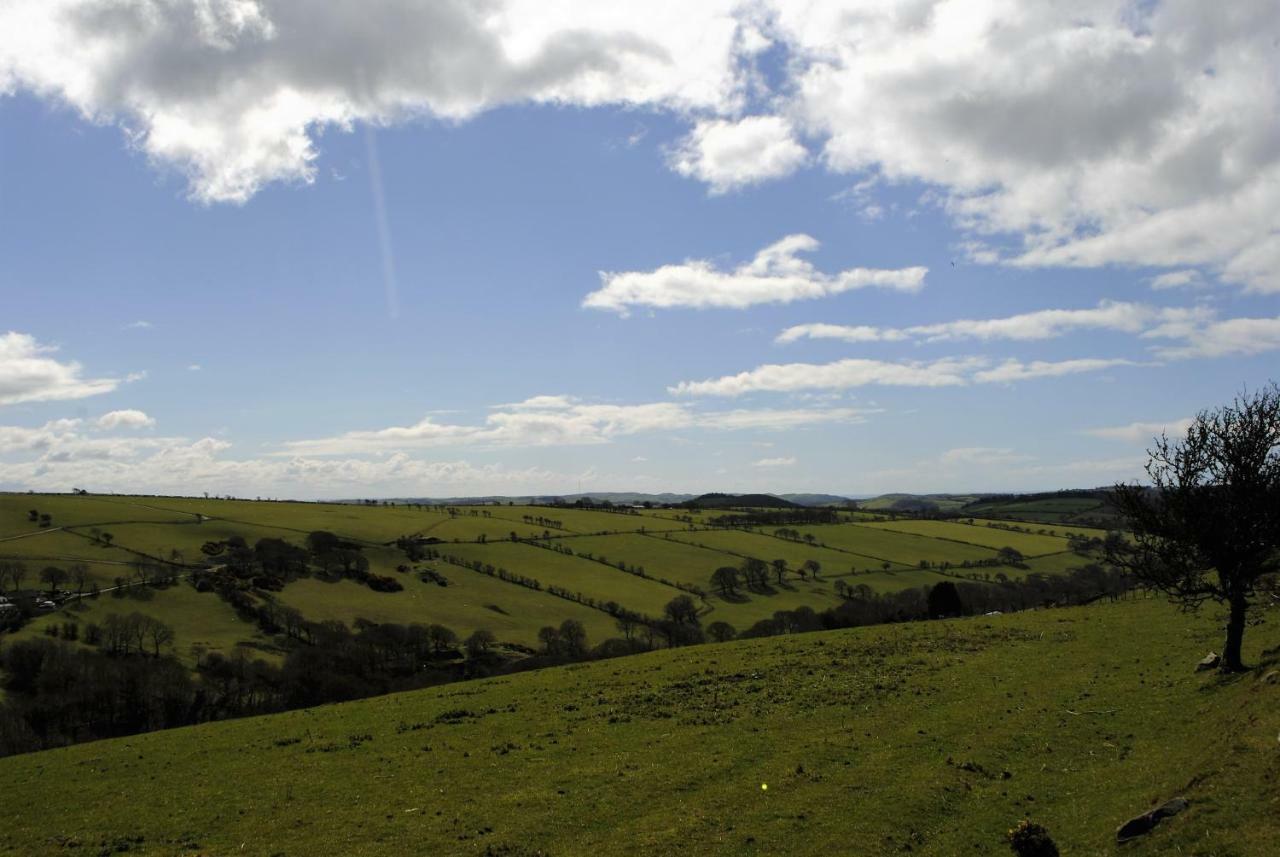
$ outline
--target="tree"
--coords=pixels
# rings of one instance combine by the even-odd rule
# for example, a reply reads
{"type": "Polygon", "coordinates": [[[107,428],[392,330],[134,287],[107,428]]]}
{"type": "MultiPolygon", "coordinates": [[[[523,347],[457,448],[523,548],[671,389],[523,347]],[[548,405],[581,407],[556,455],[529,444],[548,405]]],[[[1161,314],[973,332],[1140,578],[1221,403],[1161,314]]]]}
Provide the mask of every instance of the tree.
{"type": "Polygon", "coordinates": [[[788,564],[786,559],[779,558],[772,561],[771,566],[779,586],[783,584],[785,575],[788,568],[788,564]]]}
{"type": "Polygon", "coordinates": [[[475,659],[486,656],[496,641],[494,634],[486,629],[478,629],[468,636],[464,643],[468,657],[475,659]]]}
{"type": "Polygon", "coordinates": [[[963,604],[957,586],[952,581],[943,581],[930,588],[927,598],[927,607],[930,618],[948,618],[962,615],[964,611],[963,604]]]}
{"type": "Polygon", "coordinates": [[[1015,566],[1022,564],[1024,558],[1022,553],[1014,548],[1006,546],[999,549],[997,553],[997,560],[1004,565],[1015,566]]]}
{"type": "Polygon", "coordinates": [[[711,576],[712,585],[719,589],[722,595],[727,598],[733,596],[736,592],[739,580],[737,568],[725,566],[716,569],[711,576]]]}
{"type": "Polygon", "coordinates": [[[88,581],[88,575],[89,571],[87,565],[83,563],[75,563],[70,568],[70,578],[76,587],[77,596],[82,596],[86,585],[88,581]]]}
{"type": "Polygon", "coordinates": [[[558,633],[560,645],[564,653],[568,656],[574,658],[582,657],[588,649],[585,626],[579,621],[574,619],[566,619],[561,623],[558,633]]]}
{"type": "Polygon", "coordinates": [[[40,571],[40,580],[48,585],[49,589],[56,594],[60,585],[68,579],[68,573],[63,569],[49,565],[40,571]]]}
{"type": "Polygon", "coordinates": [[[803,567],[815,581],[818,579],[821,568],[821,566],[819,562],[813,559],[809,559],[804,562],[803,567]]]}
{"type": "Polygon", "coordinates": [[[1231,672],[1244,670],[1241,650],[1247,616],[1261,579],[1280,570],[1280,389],[1274,382],[1261,391],[1238,395],[1231,405],[1198,414],[1179,442],[1162,435],[1148,452],[1147,473],[1152,485],[1115,485],[1113,503],[1126,520],[1133,537],[1130,542],[1108,539],[1107,559],[1191,610],[1210,600],[1229,606],[1221,670],[1231,672]]]}
{"type": "Polygon", "coordinates": [[[723,621],[716,621],[707,626],[706,633],[716,642],[725,642],[734,638],[737,633],[735,628],[731,625],[723,621]]]}
{"type": "Polygon", "coordinates": [[[427,627],[427,638],[435,652],[439,654],[452,648],[457,643],[457,637],[454,631],[442,625],[432,624],[427,627]]]}
{"type": "Polygon", "coordinates": [[[560,634],[557,628],[553,626],[544,626],[538,632],[538,638],[543,647],[544,653],[548,655],[558,655],[561,649],[560,640],[560,634]]]}
{"type": "Polygon", "coordinates": [[[144,624],[144,630],[146,637],[151,644],[154,656],[159,657],[161,649],[172,644],[175,638],[174,632],[171,626],[153,618],[147,617],[144,624]]]}
{"type": "Polygon", "coordinates": [[[696,602],[688,595],[681,595],[674,598],[664,606],[664,616],[674,623],[684,625],[693,625],[698,623],[698,608],[696,602]]]}

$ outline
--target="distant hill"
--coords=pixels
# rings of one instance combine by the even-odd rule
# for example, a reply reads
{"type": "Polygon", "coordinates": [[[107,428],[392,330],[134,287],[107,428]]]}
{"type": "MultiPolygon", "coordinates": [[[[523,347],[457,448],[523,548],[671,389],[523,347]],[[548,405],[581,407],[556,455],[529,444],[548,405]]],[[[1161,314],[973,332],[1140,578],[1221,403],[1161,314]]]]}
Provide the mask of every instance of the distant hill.
{"type": "MultiPolygon", "coordinates": [[[[634,505],[648,502],[659,505],[681,503],[692,499],[697,495],[685,493],[605,492],[587,492],[559,495],[499,495],[456,497],[412,497],[378,498],[378,502],[462,505],[490,505],[494,504],[535,505],[572,504],[580,499],[609,502],[621,505],[634,505]]],[[[363,503],[361,499],[343,499],[332,502],[347,503],[363,503]]]]}
{"type": "Polygon", "coordinates": [[[802,504],[770,494],[726,494],[712,492],[686,501],[685,505],[695,508],[799,508],[802,504]]]}
{"type": "Polygon", "coordinates": [[[865,500],[859,501],[860,508],[872,511],[893,511],[913,513],[924,512],[946,512],[959,511],[968,504],[981,499],[983,495],[967,494],[925,494],[889,493],[865,500]]]}
{"type": "Polygon", "coordinates": [[[844,506],[854,501],[848,497],[840,495],[819,493],[790,493],[775,495],[798,505],[814,507],[829,506],[844,506]]]}

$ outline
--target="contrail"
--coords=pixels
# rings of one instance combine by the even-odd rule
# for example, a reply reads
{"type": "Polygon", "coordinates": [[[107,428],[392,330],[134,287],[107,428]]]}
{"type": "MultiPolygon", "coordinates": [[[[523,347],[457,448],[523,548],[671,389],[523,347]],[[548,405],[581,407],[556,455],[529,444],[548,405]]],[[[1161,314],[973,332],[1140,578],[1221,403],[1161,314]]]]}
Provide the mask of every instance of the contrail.
{"type": "Polygon", "coordinates": [[[381,255],[383,277],[389,317],[393,319],[398,318],[398,291],[391,237],[386,210],[384,190],[374,131],[372,125],[366,125],[365,138],[370,185],[374,203],[377,230],[381,255]]]}

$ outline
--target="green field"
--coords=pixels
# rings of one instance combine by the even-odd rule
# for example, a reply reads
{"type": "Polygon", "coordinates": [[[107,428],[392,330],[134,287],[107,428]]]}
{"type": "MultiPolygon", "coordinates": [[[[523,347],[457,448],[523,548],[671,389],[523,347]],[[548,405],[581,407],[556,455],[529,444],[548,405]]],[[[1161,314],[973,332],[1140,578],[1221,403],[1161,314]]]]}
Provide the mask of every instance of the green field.
{"type": "MultiPolygon", "coordinates": [[[[308,532],[323,528],[360,544],[374,574],[396,575],[406,588],[400,592],[377,592],[352,582],[328,583],[309,577],[290,582],[275,598],[313,620],[444,624],[464,636],[481,627],[492,631],[503,641],[532,646],[540,628],[574,618],[584,622],[593,645],[618,634],[611,617],[600,610],[441,562],[417,563],[445,574],[451,585],[443,588],[395,570],[409,561],[391,542],[403,534],[442,539],[441,552],[491,565],[587,596],[598,603],[615,602],[632,611],[656,617],[679,590],[659,579],[708,591],[703,612],[742,630],[778,611],[808,606],[818,611],[839,603],[833,585],[838,577],[883,592],[935,584],[948,578],[917,567],[920,560],[952,563],[994,557],[993,545],[1009,543],[1028,554],[1063,551],[1065,539],[961,523],[907,520],[834,524],[801,528],[827,547],[742,530],[696,529],[672,519],[684,510],[651,510],[635,515],[542,506],[458,507],[456,516],[437,508],[154,497],[116,497],[0,494],[0,557],[21,559],[28,569],[25,587],[37,587],[40,568],[88,562],[91,581],[106,589],[118,578],[133,579],[132,563],[150,556],[189,564],[204,560],[200,546],[238,536],[252,544],[261,538],[281,538],[300,545],[308,532]],[[811,558],[821,563],[823,580],[810,583],[790,574],[784,584],[762,592],[745,590],[727,602],[711,589],[710,574],[721,565],[739,566],[744,555],[769,561],[783,557],[794,570],[811,558]],[[513,529],[520,537],[550,531],[554,543],[607,560],[616,567],[510,540],[513,529]],[[43,530],[26,515],[33,508],[53,515],[53,527],[43,530]],[[616,569],[619,561],[644,568],[649,580],[616,569]],[[110,547],[88,537],[96,527],[114,536],[110,547]]],[[[147,608],[176,628],[176,651],[188,659],[193,644],[225,652],[240,644],[267,651],[287,643],[263,639],[253,626],[240,620],[213,593],[199,595],[183,588],[157,593],[147,608]]],[[[1058,572],[1083,563],[1068,555],[1034,562],[1033,571],[1058,572]]],[[[722,513],[713,509],[690,513],[701,522],[722,513]]],[[[101,604],[132,603],[131,599],[105,599],[101,604]]],[[[1003,568],[1010,578],[1030,572],[1003,568]]]]}
{"type": "Polygon", "coordinates": [[[1033,533],[1014,531],[1004,528],[988,526],[983,522],[976,521],[973,525],[958,522],[927,520],[900,520],[896,521],[869,523],[864,526],[900,533],[907,533],[996,549],[1009,546],[1027,556],[1036,556],[1066,550],[1068,546],[1065,535],[1058,537],[1033,533]]]}
{"type": "Polygon", "coordinates": [[[468,559],[478,559],[513,572],[535,577],[545,585],[554,585],[590,596],[601,602],[612,600],[631,610],[651,616],[660,616],[665,604],[681,592],[656,581],[639,577],[599,563],[524,543],[505,542],[480,545],[451,545],[446,552],[468,559]]]}
{"type": "Polygon", "coordinates": [[[996,551],[985,547],[905,532],[897,532],[885,529],[878,523],[861,523],[855,524],[799,528],[802,533],[811,534],[820,542],[832,547],[908,567],[916,567],[922,559],[931,563],[949,562],[955,564],[968,560],[972,561],[990,559],[996,555],[996,551]]]}
{"type": "Polygon", "coordinates": [[[38,616],[13,636],[17,638],[40,636],[48,624],[78,623],[82,628],[91,623],[101,624],[108,614],[144,613],[175,627],[174,654],[189,666],[193,666],[201,652],[219,652],[227,656],[239,646],[247,648],[253,656],[276,661],[284,652],[278,641],[261,633],[253,623],[242,621],[228,604],[211,595],[198,593],[189,586],[178,585],[160,590],[138,590],[142,597],[115,597],[105,594],[95,599],[87,599],[64,606],[58,610],[38,616]]]}
{"type": "Polygon", "coordinates": [[[1163,800],[1182,794],[1192,806],[1123,854],[1263,855],[1271,853],[1280,831],[1276,736],[1280,729],[1280,685],[1261,680],[1276,664],[1280,622],[1251,628],[1245,657],[1265,668],[1233,679],[1193,672],[1192,666],[1218,639],[1217,615],[1190,617],[1153,600],[964,620],[887,626],[663,651],[281,714],[105,741],[0,760],[0,780],[8,785],[0,810],[0,852],[11,856],[130,852],[191,855],[614,854],[1008,854],[1003,833],[1026,816],[1048,827],[1065,855],[1114,855],[1117,824],[1163,800]]]}
{"type": "Polygon", "coordinates": [[[282,603],[300,610],[306,618],[318,621],[333,619],[352,623],[358,618],[381,623],[443,624],[463,637],[480,628],[491,630],[500,641],[534,646],[538,628],[570,618],[582,621],[594,643],[616,634],[612,619],[604,613],[554,596],[517,586],[465,569],[441,564],[439,567],[450,583],[444,588],[406,575],[401,579],[405,588],[403,592],[379,593],[347,580],[331,583],[309,578],[290,583],[278,597],[282,603]]]}
{"type": "MultiPolygon", "coordinates": [[[[819,562],[823,573],[831,576],[847,573],[855,568],[862,570],[881,567],[878,558],[839,551],[753,532],[734,530],[709,530],[672,534],[672,539],[769,561],[780,558],[786,560],[792,569],[802,566],[809,559],[819,562]]],[[[811,528],[812,532],[840,532],[855,525],[833,525],[829,527],[811,528]]]]}

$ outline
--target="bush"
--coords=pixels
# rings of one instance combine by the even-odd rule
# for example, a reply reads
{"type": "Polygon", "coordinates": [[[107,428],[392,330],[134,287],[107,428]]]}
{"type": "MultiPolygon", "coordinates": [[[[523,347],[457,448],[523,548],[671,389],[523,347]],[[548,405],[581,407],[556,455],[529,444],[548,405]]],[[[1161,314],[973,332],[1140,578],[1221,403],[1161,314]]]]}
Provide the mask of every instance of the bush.
{"type": "Polygon", "coordinates": [[[1043,826],[1024,819],[1019,825],[1008,832],[1007,837],[1013,852],[1019,857],[1059,857],[1059,850],[1043,826]]]}

